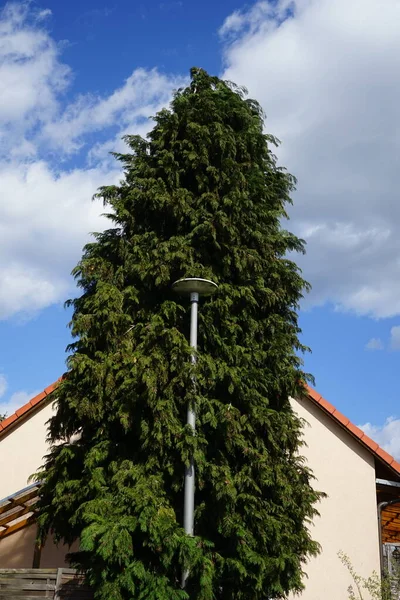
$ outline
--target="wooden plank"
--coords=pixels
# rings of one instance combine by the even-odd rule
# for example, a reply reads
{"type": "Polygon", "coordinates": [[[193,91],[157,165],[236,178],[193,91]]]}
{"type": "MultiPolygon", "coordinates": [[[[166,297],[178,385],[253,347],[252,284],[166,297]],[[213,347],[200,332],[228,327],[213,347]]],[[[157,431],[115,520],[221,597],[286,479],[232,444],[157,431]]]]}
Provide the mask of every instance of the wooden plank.
{"type": "Polygon", "coordinates": [[[39,486],[35,485],[34,485],[28,489],[22,490],[11,497],[11,495],[8,499],[13,502],[21,502],[21,500],[25,501],[35,496],[39,490],[39,486]]]}
{"type": "Polygon", "coordinates": [[[75,591],[77,590],[68,590],[62,589],[60,597],[60,600],[93,600],[93,592],[88,588],[84,589],[86,590],[75,591]]]}
{"type": "Polygon", "coordinates": [[[60,600],[60,591],[62,580],[63,569],[61,568],[60,567],[57,571],[57,577],[55,587],[54,600],[60,600]]]}
{"type": "Polygon", "coordinates": [[[58,568],[42,568],[38,569],[30,568],[4,568],[0,570],[0,575],[2,574],[15,573],[23,575],[29,574],[34,575],[52,575],[56,576],[58,568]]]}
{"type": "Polygon", "coordinates": [[[19,505],[5,512],[0,515],[0,525],[6,525],[10,522],[14,521],[14,519],[20,517],[25,514],[31,512],[31,507],[27,506],[19,505]]]}
{"type": "Polygon", "coordinates": [[[8,585],[14,582],[19,582],[18,585],[32,585],[30,584],[44,585],[43,581],[47,585],[51,585],[55,588],[56,578],[50,576],[36,577],[22,577],[18,575],[13,575],[11,574],[6,577],[0,578],[0,590],[4,585],[8,585]]]}
{"type": "Polygon", "coordinates": [[[62,588],[60,592],[60,594],[59,598],[62,600],[69,598],[76,600],[80,598],[93,598],[93,592],[88,588],[83,589],[79,590],[73,589],[69,589],[62,588]]]}
{"type": "Polygon", "coordinates": [[[0,514],[0,525],[3,525],[8,522],[11,521],[17,516],[24,510],[27,511],[26,507],[18,505],[0,514]]]}
{"type": "Polygon", "coordinates": [[[31,581],[35,581],[39,582],[44,580],[48,580],[54,584],[55,585],[56,580],[56,576],[46,576],[44,575],[35,577],[29,576],[14,576],[11,574],[9,575],[0,577],[0,585],[1,585],[6,582],[16,580],[31,581]]]}
{"type": "Polygon", "coordinates": [[[0,503],[0,514],[1,514],[5,511],[13,507],[13,503],[10,500],[6,499],[7,500],[2,500],[0,503]]]}
{"type": "Polygon", "coordinates": [[[34,484],[18,492],[15,494],[4,499],[0,501],[0,514],[16,506],[21,505],[35,497],[38,497],[38,492],[41,486],[34,484]]]}
{"type": "Polygon", "coordinates": [[[83,574],[67,574],[63,573],[62,576],[62,584],[63,584],[70,581],[79,581],[84,582],[85,580],[85,578],[83,574]]]}
{"type": "Polygon", "coordinates": [[[0,584],[2,579],[12,577],[20,578],[39,579],[48,578],[56,580],[57,574],[57,569],[0,569],[0,584]]]}
{"type": "Polygon", "coordinates": [[[39,592],[35,594],[34,591],[31,595],[29,592],[24,591],[22,595],[19,594],[12,591],[8,595],[7,591],[6,593],[0,592],[0,600],[9,600],[15,598],[20,598],[26,600],[37,600],[41,598],[53,598],[53,592],[48,592],[47,594],[39,592]]]}
{"type": "Polygon", "coordinates": [[[2,581],[0,585],[0,593],[3,593],[3,591],[12,589],[19,590],[31,590],[38,591],[55,590],[55,583],[42,583],[34,582],[30,580],[24,580],[15,579],[13,580],[7,580],[7,583],[2,581]]]}
{"type": "Polygon", "coordinates": [[[36,540],[35,543],[33,555],[32,568],[35,569],[39,569],[40,567],[41,556],[42,548],[41,544],[36,540]]]}
{"type": "Polygon", "coordinates": [[[85,594],[90,591],[91,591],[89,587],[81,585],[75,586],[71,586],[67,585],[67,586],[62,585],[60,589],[60,598],[61,598],[67,594],[85,594]]]}
{"type": "Polygon", "coordinates": [[[26,598],[26,596],[31,596],[38,598],[53,598],[54,590],[48,591],[33,591],[35,590],[30,591],[21,589],[15,589],[11,588],[10,590],[0,590],[0,598],[4,597],[9,598],[26,598]]]}
{"type": "Polygon", "coordinates": [[[23,506],[27,502],[31,500],[32,498],[37,497],[38,488],[36,488],[30,492],[17,498],[10,498],[5,500],[0,503],[0,515],[7,511],[17,506],[23,506]]]}
{"type": "Polygon", "coordinates": [[[27,518],[32,515],[33,515],[33,512],[31,511],[26,515],[22,515],[17,517],[12,520],[11,519],[7,525],[7,529],[11,528],[16,525],[20,524],[22,522],[27,518]]]}
{"type": "MultiPolygon", "coordinates": [[[[29,595],[25,595],[20,597],[24,599],[22,600],[38,600],[38,598],[52,598],[52,596],[34,595],[35,596],[29,595]]],[[[13,592],[11,595],[7,595],[0,593],[0,600],[11,600],[16,597],[13,592]]]]}
{"type": "Polygon", "coordinates": [[[25,502],[24,503],[25,506],[29,507],[33,506],[38,502],[40,497],[38,496],[36,496],[30,499],[25,502]]]}
{"type": "Polygon", "coordinates": [[[10,522],[7,526],[5,530],[0,534],[0,538],[5,537],[18,530],[32,523],[35,519],[35,514],[32,512],[27,513],[27,514],[17,518],[10,522]]]}

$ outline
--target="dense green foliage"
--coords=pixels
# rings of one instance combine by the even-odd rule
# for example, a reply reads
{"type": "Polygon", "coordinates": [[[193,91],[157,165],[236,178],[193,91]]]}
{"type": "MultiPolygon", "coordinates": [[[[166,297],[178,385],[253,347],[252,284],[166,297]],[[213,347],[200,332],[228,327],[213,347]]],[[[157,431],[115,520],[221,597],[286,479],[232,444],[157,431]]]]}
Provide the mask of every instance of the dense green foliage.
{"type": "Polygon", "coordinates": [[[126,138],[132,153],[117,156],[124,168],[124,180],[117,186],[103,187],[98,195],[110,209],[111,228],[87,245],[74,274],[84,293],[72,302],[74,310],[71,327],[74,338],[66,376],[56,391],[58,410],[49,427],[55,445],[39,477],[43,480],[40,521],[44,537],[47,530],[70,543],[80,537],[80,552],[73,555],[73,562],[86,571],[99,599],[167,600],[253,600],[283,597],[291,589],[301,589],[301,567],[307,555],[318,552],[307,528],[319,496],[310,485],[311,476],[299,454],[301,423],[292,411],[287,397],[301,392],[304,379],[296,311],[307,285],[295,263],[286,258],[290,251],[303,251],[303,242],[280,227],[295,179],[278,166],[271,149],[277,141],[263,132],[263,116],[259,105],[234,85],[193,68],[190,86],[176,93],[170,108],[158,113],[148,141],[134,135],[126,138]],[[200,304],[198,365],[190,364],[188,302],[171,292],[171,282],[182,277],[207,277],[219,283],[219,293],[200,304]],[[183,534],[183,473],[193,451],[197,470],[195,538],[183,534]],[[194,437],[185,421],[188,401],[196,402],[198,432],[194,437]],[[186,591],[179,588],[183,566],[191,568],[186,591]],[[196,391],[190,383],[196,367],[196,391]]]}

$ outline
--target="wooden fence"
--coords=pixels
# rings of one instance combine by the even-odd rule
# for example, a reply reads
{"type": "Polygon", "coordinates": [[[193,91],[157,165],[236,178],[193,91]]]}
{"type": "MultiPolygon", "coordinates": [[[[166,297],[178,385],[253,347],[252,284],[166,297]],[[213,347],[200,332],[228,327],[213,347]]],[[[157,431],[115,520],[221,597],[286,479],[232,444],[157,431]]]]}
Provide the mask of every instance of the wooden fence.
{"type": "Polygon", "coordinates": [[[40,598],[47,598],[55,600],[93,600],[93,594],[83,580],[83,576],[78,574],[75,570],[66,568],[61,568],[57,569],[0,569],[0,600],[37,600],[40,598]]]}

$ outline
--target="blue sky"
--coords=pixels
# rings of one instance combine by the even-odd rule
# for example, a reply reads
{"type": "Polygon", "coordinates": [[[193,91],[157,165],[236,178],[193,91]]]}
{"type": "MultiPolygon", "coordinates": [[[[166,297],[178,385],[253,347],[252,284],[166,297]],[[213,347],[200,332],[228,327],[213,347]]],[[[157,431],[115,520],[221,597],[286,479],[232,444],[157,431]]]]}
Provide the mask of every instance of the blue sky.
{"type": "Polygon", "coordinates": [[[114,2],[41,0],[3,3],[0,18],[0,271],[0,410],[12,411],[63,373],[70,313],[63,308],[63,301],[75,293],[70,273],[90,232],[103,228],[102,207],[90,200],[98,185],[118,181],[120,174],[108,151],[122,149],[121,134],[138,132],[145,135],[150,126],[147,118],[168,103],[173,89],[185,83],[191,66],[199,66],[243,85],[260,101],[267,115],[266,129],[283,141],[276,155],[299,178],[289,227],[308,241],[308,253],[298,260],[313,288],[300,315],[304,342],[314,350],[306,359],[306,368],[315,375],[317,390],[393,453],[400,457],[400,415],[397,379],[400,350],[400,212],[397,187],[399,154],[398,115],[400,85],[393,77],[400,67],[400,10],[398,0],[388,0],[383,13],[379,0],[288,0],[249,2],[222,0],[215,2],[114,0],[114,2]]]}

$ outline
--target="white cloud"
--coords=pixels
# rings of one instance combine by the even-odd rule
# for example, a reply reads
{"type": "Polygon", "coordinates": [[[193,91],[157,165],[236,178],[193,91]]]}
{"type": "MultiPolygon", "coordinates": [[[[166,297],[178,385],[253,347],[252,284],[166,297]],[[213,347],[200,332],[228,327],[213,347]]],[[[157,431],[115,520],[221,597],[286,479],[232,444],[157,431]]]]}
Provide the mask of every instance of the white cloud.
{"type": "Polygon", "coordinates": [[[40,392],[38,391],[30,392],[22,391],[18,391],[12,394],[7,398],[5,398],[6,393],[8,388],[8,382],[6,377],[4,374],[0,374],[0,415],[4,415],[9,416],[15,412],[18,409],[30,401],[34,397],[40,392]]]}
{"type": "Polygon", "coordinates": [[[387,419],[385,423],[381,426],[372,425],[370,422],[359,426],[362,430],[385,450],[399,461],[400,459],[400,419],[396,418],[392,416],[387,419]]]}
{"type": "Polygon", "coordinates": [[[242,11],[236,10],[230,15],[226,18],[223,24],[219,30],[219,34],[223,37],[239,32],[243,27],[246,20],[246,16],[242,11]]]}
{"type": "Polygon", "coordinates": [[[384,349],[384,345],[381,339],[379,338],[371,338],[366,345],[366,349],[371,350],[382,350],[384,349]]]}
{"type": "Polygon", "coordinates": [[[146,134],[152,123],[146,119],[169,101],[174,87],[181,84],[182,80],[165,76],[156,71],[135,70],[121,86],[107,95],[72,97],[68,103],[65,97],[72,77],[71,69],[61,62],[61,46],[52,39],[43,22],[52,13],[48,9],[36,10],[33,2],[7,3],[0,13],[0,278],[0,320],[22,313],[26,318],[45,307],[68,298],[74,285],[69,273],[79,259],[83,245],[88,241],[90,232],[102,230],[105,224],[102,204],[91,202],[92,196],[100,185],[116,183],[121,175],[119,165],[107,156],[107,151],[124,149],[120,137],[124,132],[146,134]],[[66,158],[88,140],[84,137],[98,131],[102,136],[87,146],[88,162],[73,168],[67,167],[66,158]]]}
{"type": "Polygon", "coordinates": [[[82,245],[88,238],[90,232],[104,228],[104,219],[100,216],[101,206],[90,201],[93,193],[106,179],[111,183],[117,180],[118,172],[103,172],[99,169],[75,170],[57,173],[43,161],[24,164],[12,163],[0,164],[0,178],[2,182],[0,189],[0,275],[2,283],[0,290],[0,318],[6,318],[21,312],[29,315],[42,308],[66,298],[73,285],[69,273],[79,257],[82,245]]]}
{"type": "Polygon", "coordinates": [[[390,346],[392,350],[400,350],[400,326],[395,326],[391,328],[390,335],[390,346]]]}
{"type": "Polygon", "coordinates": [[[70,80],[71,73],[69,68],[59,61],[60,50],[58,46],[43,27],[42,22],[44,16],[43,11],[35,11],[30,2],[20,2],[18,3],[7,3],[0,13],[0,156],[7,157],[11,148],[18,148],[27,135],[39,124],[47,119],[51,119],[57,112],[59,94],[65,90],[70,80]]]}
{"type": "Polygon", "coordinates": [[[43,137],[49,141],[54,148],[59,148],[65,151],[74,151],[80,147],[83,135],[92,132],[103,130],[118,123],[120,130],[128,125],[133,128],[144,119],[146,120],[146,133],[151,127],[149,117],[153,115],[155,109],[168,103],[171,97],[171,91],[173,87],[178,87],[183,82],[183,78],[172,80],[155,70],[149,71],[142,69],[137,69],[130,75],[122,86],[107,97],[82,96],[75,102],[68,106],[62,117],[58,117],[44,126],[42,131],[43,137]]]}
{"type": "Polygon", "coordinates": [[[9,416],[17,410],[26,404],[40,392],[38,391],[28,392],[20,390],[14,393],[5,401],[1,400],[0,403],[0,415],[4,415],[9,416]]]}
{"type": "Polygon", "coordinates": [[[36,19],[40,21],[46,19],[52,15],[52,13],[51,9],[42,9],[44,10],[39,10],[37,14],[36,19]]]}
{"type": "Polygon", "coordinates": [[[331,303],[339,309],[377,317],[389,317],[400,313],[400,207],[398,201],[398,158],[400,151],[400,138],[397,131],[400,101],[400,81],[396,76],[400,68],[400,3],[396,0],[386,0],[385,7],[377,0],[295,0],[293,2],[279,1],[275,6],[267,2],[258,2],[246,11],[237,11],[226,20],[220,32],[225,42],[225,77],[247,87],[251,95],[260,101],[267,114],[266,129],[284,141],[277,153],[281,163],[298,177],[298,191],[295,195],[290,227],[307,240],[309,249],[305,258],[296,258],[314,289],[307,304],[331,303]]]}
{"type": "Polygon", "coordinates": [[[6,377],[2,374],[0,374],[0,398],[2,398],[5,394],[7,390],[8,385],[6,377]]]}
{"type": "Polygon", "coordinates": [[[292,0],[280,0],[276,5],[268,1],[262,1],[256,2],[246,10],[236,10],[226,18],[219,30],[220,38],[230,40],[239,33],[249,35],[256,33],[259,28],[261,21],[267,30],[275,29],[275,25],[282,22],[288,15],[292,4],[292,0]]]}

